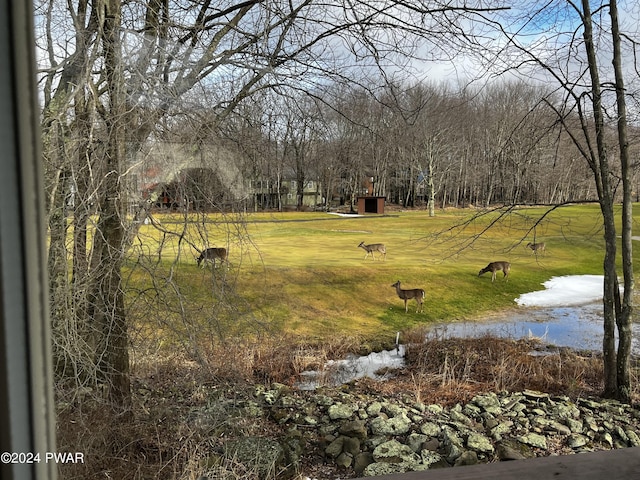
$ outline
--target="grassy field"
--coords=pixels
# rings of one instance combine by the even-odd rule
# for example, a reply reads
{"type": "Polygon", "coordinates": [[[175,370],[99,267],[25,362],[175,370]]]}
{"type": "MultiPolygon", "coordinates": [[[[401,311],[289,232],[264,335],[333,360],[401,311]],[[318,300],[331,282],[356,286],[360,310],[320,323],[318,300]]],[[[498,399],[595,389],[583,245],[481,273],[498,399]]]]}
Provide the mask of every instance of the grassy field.
{"type": "Polygon", "coordinates": [[[181,215],[157,214],[153,217],[160,225],[144,225],[135,244],[130,280],[130,312],[144,330],[145,323],[158,337],[171,330],[173,338],[208,335],[219,339],[268,331],[294,336],[309,341],[323,342],[339,335],[388,342],[399,332],[430,322],[480,318],[490,312],[504,312],[516,307],[514,300],[523,293],[541,289],[543,281],[562,274],[601,274],[604,243],[598,206],[594,205],[564,207],[549,214],[543,207],[513,211],[499,218],[499,211],[473,218],[477,212],[468,210],[439,211],[433,218],[423,211],[393,211],[384,216],[347,217],[321,213],[261,213],[238,216],[214,215],[191,219],[186,225],[181,215]],[[229,268],[196,268],[197,247],[222,246],[229,248],[229,268]],[[427,292],[424,313],[415,313],[416,301],[411,301],[408,314],[391,285],[399,279],[404,288],[422,288],[427,292]],[[501,272],[492,285],[490,273],[478,278],[478,271],[491,261],[506,260],[513,264],[508,282],[503,281],[501,272]],[[360,242],[386,244],[387,260],[364,258],[365,251],[357,247],[360,242]],[[547,253],[537,257],[524,245],[534,240],[547,242],[547,253]]]}
{"type": "MultiPolygon", "coordinates": [[[[255,403],[256,385],[269,388],[274,382],[294,386],[303,370],[325,369],[327,360],[392,345],[398,330],[407,346],[406,366],[385,382],[359,381],[341,386],[362,395],[413,397],[417,403],[451,405],[466,403],[479,392],[532,389],[573,398],[589,397],[603,391],[601,358],[563,350],[552,356],[530,356],[533,343],[492,338],[439,340],[428,339],[423,328],[432,322],[480,318],[492,311],[510,312],[518,295],[542,288],[541,283],[556,275],[602,273],[603,240],[597,206],[575,206],[557,210],[542,219],[535,231],[536,240],[548,243],[546,255],[536,258],[525,246],[534,236],[530,226],[545,215],[545,209],[535,208],[510,213],[497,222],[498,212],[472,220],[473,210],[438,212],[434,219],[418,211],[392,212],[386,216],[346,217],[318,213],[182,216],[175,214],[154,214],[155,224],[142,225],[132,248],[126,270],[128,314],[131,340],[132,416],[125,421],[105,406],[99,390],[73,388],[73,383],[57,383],[58,415],[57,443],[61,451],[83,451],[88,463],[62,465],[63,478],[97,478],[108,471],[112,478],[199,478],[213,448],[219,452],[227,439],[266,435],[279,439],[284,434],[268,415],[238,417],[238,405],[255,403]],[[407,288],[420,287],[427,291],[424,313],[416,314],[414,301],[408,314],[390,284],[399,279],[407,288]],[[205,246],[229,247],[229,267],[196,267],[197,252],[205,246]],[[493,260],[508,260],[513,264],[509,282],[476,276],[480,269],[493,260]],[[362,241],[386,243],[387,261],[364,259],[364,250],[356,246],[362,241]],[[194,412],[206,412],[207,421],[199,427],[194,412]]],[[[317,460],[324,469],[324,454],[307,452],[311,464],[317,460]]],[[[632,382],[636,399],[638,372],[634,368],[632,382]]],[[[233,472],[236,465],[234,457],[223,464],[233,472]]],[[[243,469],[230,478],[248,478],[243,469]]],[[[303,470],[298,478],[314,477],[303,470]]],[[[320,442],[308,442],[312,452],[320,442]]],[[[331,476],[345,476],[343,470],[331,476]]]]}

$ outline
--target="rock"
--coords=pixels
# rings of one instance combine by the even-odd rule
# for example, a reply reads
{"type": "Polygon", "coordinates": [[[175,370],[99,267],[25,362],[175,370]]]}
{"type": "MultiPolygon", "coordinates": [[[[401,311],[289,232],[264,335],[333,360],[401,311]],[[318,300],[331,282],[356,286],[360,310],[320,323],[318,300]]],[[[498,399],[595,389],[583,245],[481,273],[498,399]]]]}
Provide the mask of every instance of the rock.
{"type": "Polygon", "coordinates": [[[614,444],[613,438],[609,432],[606,432],[600,436],[600,441],[606,444],[611,448],[613,448],[614,444]]]}
{"type": "Polygon", "coordinates": [[[423,424],[422,424],[420,428],[421,433],[431,437],[435,437],[439,435],[441,430],[441,427],[435,423],[431,422],[427,422],[423,424]]]}
{"type": "Polygon", "coordinates": [[[568,437],[567,442],[568,446],[569,446],[574,449],[582,447],[588,444],[589,443],[589,439],[587,436],[579,434],[572,434],[568,437]]]}
{"type": "Polygon", "coordinates": [[[515,438],[520,442],[534,447],[543,449],[547,450],[547,444],[546,437],[542,435],[535,433],[529,433],[515,438]]]}
{"type": "Polygon", "coordinates": [[[452,411],[451,410],[450,415],[451,420],[457,423],[459,423],[468,427],[472,426],[473,424],[472,420],[468,417],[462,413],[457,411],[452,411]]]}
{"type": "Polygon", "coordinates": [[[564,421],[572,433],[582,433],[583,429],[583,423],[581,420],[569,418],[566,418],[564,421]]]}
{"type": "Polygon", "coordinates": [[[434,452],[438,450],[440,446],[440,443],[437,438],[428,438],[430,439],[423,443],[422,448],[424,450],[432,451],[434,452]]]}
{"type": "Polygon", "coordinates": [[[325,454],[329,457],[333,459],[337,458],[343,451],[344,441],[347,437],[343,436],[339,436],[339,437],[332,441],[325,449],[325,454]]]}
{"type": "Polygon", "coordinates": [[[327,395],[319,394],[318,395],[314,395],[311,400],[315,404],[320,406],[327,407],[331,406],[334,402],[333,398],[327,395]]]}
{"type": "Polygon", "coordinates": [[[374,462],[373,454],[370,452],[362,452],[354,457],[353,468],[356,474],[360,475],[364,472],[365,468],[374,462]]]}
{"type": "Polygon", "coordinates": [[[328,414],[331,420],[342,419],[349,419],[358,408],[352,404],[336,403],[329,406],[328,410],[328,414]]]}
{"type": "Polygon", "coordinates": [[[478,457],[475,451],[465,451],[455,462],[454,466],[458,467],[459,466],[463,466],[474,465],[478,463],[478,457]]]}
{"type": "Polygon", "coordinates": [[[393,463],[418,463],[420,459],[411,448],[395,440],[391,440],[380,444],[382,445],[377,446],[373,452],[373,457],[376,462],[393,463]]]}
{"type": "Polygon", "coordinates": [[[340,467],[346,468],[350,467],[353,461],[353,457],[349,454],[345,452],[343,452],[336,458],[335,463],[340,467]]]}
{"type": "Polygon", "coordinates": [[[430,468],[432,465],[440,464],[443,460],[442,456],[438,453],[432,451],[424,450],[420,453],[422,464],[430,468]]]}
{"type": "Polygon", "coordinates": [[[497,444],[496,449],[496,454],[498,458],[502,461],[522,460],[523,459],[530,458],[533,456],[530,452],[529,455],[525,455],[522,451],[522,449],[529,448],[522,444],[509,441],[502,441],[497,444]]]}
{"type": "Polygon", "coordinates": [[[406,440],[407,445],[415,452],[418,453],[422,450],[424,443],[430,439],[427,435],[415,433],[411,433],[406,440]]]}
{"type": "Polygon", "coordinates": [[[366,467],[363,472],[364,477],[375,477],[384,475],[388,475],[407,472],[407,466],[402,464],[380,463],[374,462],[366,467]]]}
{"type": "Polygon", "coordinates": [[[412,423],[408,417],[401,415],[403,416],[394,417],[387,419],[381,416],[379,416],[373,419],[370,424],[372,433],[375,435],[400,435],[408,432],[412,423]]]}
{"type": "Polygon", "coordinates": [[[588,399],[584,398],[580,398],[577,402],[579,406],[585,407],[592,410],[597,410],[601,408],[601,404],[595,401],[588,399]]]}
{"type": "Polygon", "coordinates": [[[445,450],[447,454],[447,459],[449,462],[453,462],[464,452],[464,448],[462,444],[462,441],[455,430],[447,425],[442,427],[443,435],[443,442],[445,450]]]}
{"type": "Polygon", "coordinates": [[[628,438],[628,440],[629,446],[634,447],[640,446],[640,436],[634,431],[629,429],[625,431],[628,438]]]}
{"type": "Polygon", "coordinates": [[[470,433],[467,439],[467,448],[481,453],[490,454],[494,453],[494,448],[492,443],[489,438],[479,433],[470,433]]]}
{"type": "Polygon", "coordinates": [[[569,402],[567,403],[561,403],[554,405],[550,412],[553,417],[561,420],[570,418],[575,419],[580,416],[580,410],[576,406],[569,402]]]}
{"type": "Polygon", "coordinates": [[[360,447],[361,443],[358,438],[345,436],[343,444],[343,451],[353,456],[357,455],[360,451],[360,447]]]}
{"type": "Polygon", "coordinates": [[[440,415],[444,413],[444,409],[441,405],[431,404],[426,407],[426,411],[434,415],[440,415]]]}
{"type": "Polygon", "coordinates": [[[514,422],[508,421],[498,424],[490,430],[490,434],[494,439],[498,440],[504,435],[510,432],[514,422]]]}
{"type": "Polygon", "coordinates": [[[339,429],[339,433],[346,436],[351,437],[355,437],[361,440],[367,439],[367,430],[365,421],[361,420],[355,420],[344,423],[339,429]]]}
{"type": "Polygon", "coordinates": [[[381,402],[372,402],[365,410],[369,416],[377,416],[381,413],[383,406],[381,402]]]}
{"type": "Polygon", "coordinates": [[[486,412],[496,415],[502,414],[502,408],[499,399],[495,393],[488,393],[490,394],[479,395],[475,396],[472,400],[472,402],[486,412]]]}
{"type": "Polygon", "coordinates": [[[537,391],[527,389],[522,392],[523,394],[527,399],[537,401],[549,399],[549,395],[545,393],[537,391]]]}
{"type": "Polygon", "coordinates": [[[265,402],[269,405],[274,405],[279,398],[285,393],[289,391],[289,387],[285,385],[278,383],[273,383],[271,389],[265,391],[262,395],[265,402]]]}

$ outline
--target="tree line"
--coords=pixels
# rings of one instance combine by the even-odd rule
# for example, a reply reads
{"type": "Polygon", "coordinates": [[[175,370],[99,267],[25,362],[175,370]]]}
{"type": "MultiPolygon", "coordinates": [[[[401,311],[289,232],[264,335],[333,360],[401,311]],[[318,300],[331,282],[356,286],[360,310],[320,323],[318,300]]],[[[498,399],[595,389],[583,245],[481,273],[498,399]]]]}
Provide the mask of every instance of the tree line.
{"type": "MultiPolygon", "coordinates": [[[[321,209],[354,204],[357,197],[368,191],[374,195],[386,197],[388,203],[409,207],[435,208],[476,206],[485,207],[495,204],[550,204],[598,200],[592,173],[575,146],[557,121],[556,114],[542,99],[554,102],[554,95],[542,86],[518,81],[502,81],[479,88],[469,87],[457,90],[445,83],[434,84],[426,82],[400,86],[387,85],[376,95],[362,88],[346,89],[336,86],[311,98],[299,96],[280,101],[272,96],[261,98],[225,123],[207,140],[222,143],[236,152],[247,180],[268,183],[275,190],[284,179],[296,179],[298,206],[302,208],[303,186],[307,181],[319,181],[322,189],[321,209]]],[[[615,138],[615,125],[608,125],[607,136],[615,138]]],[[[260,208],[278,209],[278,204],[261,203],[260,208]]]]}

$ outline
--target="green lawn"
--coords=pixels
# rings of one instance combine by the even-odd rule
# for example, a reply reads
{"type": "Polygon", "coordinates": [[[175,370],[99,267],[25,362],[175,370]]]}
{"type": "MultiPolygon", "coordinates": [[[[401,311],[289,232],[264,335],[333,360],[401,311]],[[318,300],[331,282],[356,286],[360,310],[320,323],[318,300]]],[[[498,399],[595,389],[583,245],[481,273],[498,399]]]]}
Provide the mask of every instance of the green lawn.
{"type": "Polygon", "coordinates": [[[475,213],[468,210],[438,212],[432,219],[423,211],[393,212],[386,216],[342,217],[321,213],[252,214],[245,216],[208,216],[205,221],[195,219],[185,227],[181,216],[155,215],[165,230],[183,234],[179,243],[177,234],[161,233],[151,225],[142,226],[137,244],[137,266],[148,256],[153,269],[132,268],[130,286],[136,287],[130,297],[132,315],[138,320],[147,321],[150,313],[166,320],[164,325],[184,335],[195,325],[215,325],[210,334],[222,338],[232,331],[235,335],[267,329],[319,341],[339,335],[367,338],[392,337],[395,332],[429,322],[476,318],[491,311],[501,311],[515,307],[514,299],[520,294],[542,288],[541,284],[552,276],[571,274],[599,274],[602,270],[603,241],[598,206],[588,205],[561,208],[545,217],[535,230],[536,240],[547,242],[547,254],[536,258],[524,245],[535,237],[528,229],[547,212],[542,208],[531,208],[510,213],[486,232],[486,226],[497,218],[497,214],[480,217],[462,229],[451,229],[475,213]],[[228,246],[230,265],[228,269],[196,268],[194,246],[228,246]],[[400,279],[404,288],[424,288],[427,296],[423,314],[416,314],[413,301],[408,314],[390,284],[400,279]],[[509,282],[503,281],[501,272],[492,285],[490,273],[478,278],[478,270],[495,260],[506,260],[512,263],[509,282]],[[386,261],[364,259],[365,251],[357,246],[361,243],[384,243],[387,248],[386,261]],[[152,285],[150,271],[163,292],[161,301],[147,293],[138,293],[152,285]]]}

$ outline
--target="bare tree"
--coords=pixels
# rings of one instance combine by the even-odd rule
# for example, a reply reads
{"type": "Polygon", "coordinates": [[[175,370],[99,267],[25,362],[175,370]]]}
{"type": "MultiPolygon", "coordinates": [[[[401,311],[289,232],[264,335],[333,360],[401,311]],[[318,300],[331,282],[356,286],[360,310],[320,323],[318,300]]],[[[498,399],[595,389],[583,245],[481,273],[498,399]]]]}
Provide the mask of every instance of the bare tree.
{"type": "Polygon", "coordinates": [[[351,83],[372,68],[402,68],[408,59],[417,57],[424,42],[441,52],[451,53],[474,47],[473,21],[483,22],[491,8],[467,3],[459,7],[436,1],[412,2],[397,1],[382,8],[367,1],[326,3],[310,0],[265,2],[258,0],[213,4],[209,1],[175,4],[158,0],[131,3],[118,0],[93,3],[83,0],[75,4],[50,0],[37,5],[44,31],[40,38],[47,64],[43,66],[44,125],[51,227],[50,258],[53,309],[57,322],[73,317],[98,326],[93,343],[95,358],[107,380],[114,405],[124,406],[128,403],[127,330],[122,273],[123,261],[136,227],[147,212],[144,203],[129,217],[125,216],[132,169],[147,140],[171,117],[203,105],[216,115],[208,128],[214,131],[251,96],[264,90],[283,91],[290,89],[313,95],[322,90],[328,77],[351,83]],[[98,218],[89,260],[84,259],[89,245],[84,242],[84,224],[89,217],[85,211],[78,218],[79,235],[72,251],[79,290],[73,295],[64,278],[67,252],[65,208],[80,206],[94,210],[98,218]],[[88,140],[85,144],[77,143],[75,160],[68,152],[71,138],[88,140]]]}
{"type": "Polygon", "coordinates": [[[631,219],[632,202],[631,167],[628,152],[625,85],[622,64],[623,35],[620,31],[617,2],[613,0],[594,6],[587,0],[579,2],[551,2],[542,6],[531,4],[528,12],[511,24],[516,28],[512,31],[503,30],[509,46],[500,54],[500,59],[515,60],[504,68],[530,74],[540,72],[557,85],[556,96],[543,98],[590,168],[595,182],[605,232],[604,279],[603,303],[604,307],[604,335],[603,346],[605,381],[604,395],[618,398],[624,401],[630,401],[630,381],[629,366],[634,283],[632,262],[631,219]],[[537,24],[539,20],[549,31],[544,32],[546,41],[530,44],[517,31],[537,24]],[[622,212],[621,216],[622,244],[618,253],[616,221],[616,191],[620,182],[622,186],[622,212]],[[617,125],[618,137],[612,143],[607,136],[607,129],[611,127],[607,116],[610,109],[616,110],[614,121],[617,125]],[[601,54],[606,51],[612,51],[612,69],[606,69],[601,54]],[[620,294],[617,261],[622,265],[624,294],[620,294]],[[558,21],[552,27],[542,20],[552,11],[558,21]],[[616,325],[620,343],[616,353],[615,340],[616,325]],[[618,153],[618,162],[613,162],[611,151],[618,153]],[[549,38],[556,42],[551,46],[549,38]]]}

